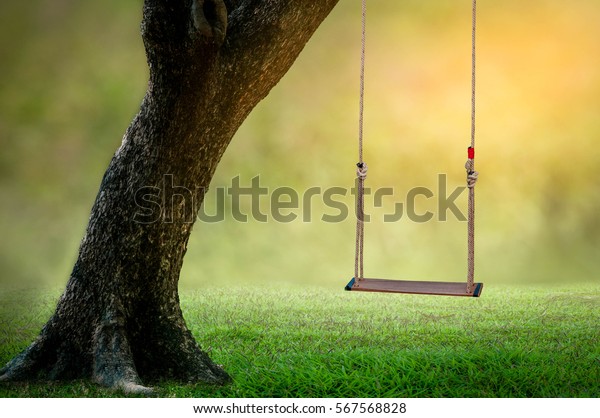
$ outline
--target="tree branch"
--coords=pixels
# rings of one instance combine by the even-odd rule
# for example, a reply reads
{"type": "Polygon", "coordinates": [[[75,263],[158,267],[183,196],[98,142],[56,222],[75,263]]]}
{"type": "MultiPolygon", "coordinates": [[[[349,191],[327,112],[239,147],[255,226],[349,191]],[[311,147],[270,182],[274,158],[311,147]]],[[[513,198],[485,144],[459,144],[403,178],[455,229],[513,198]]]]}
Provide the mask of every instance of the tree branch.
{"type": "MultiPolygon", "coordinates": [[[[225,0],[225,5],[229,7],[228,32],[220,52],[221,66],[224,70],[224,79],[230,81],[225,87],[237,90],[228,92],[236,98],[232,101],[239,102],[242,119],[259,101],[264,98],[290,68],[312,35],[338,2],[337,0],[225,0]],[[245,89],[251,90],[249,95],[245,89]]],[[[223,91],[223,97],[228,94],[223,91]]]]}

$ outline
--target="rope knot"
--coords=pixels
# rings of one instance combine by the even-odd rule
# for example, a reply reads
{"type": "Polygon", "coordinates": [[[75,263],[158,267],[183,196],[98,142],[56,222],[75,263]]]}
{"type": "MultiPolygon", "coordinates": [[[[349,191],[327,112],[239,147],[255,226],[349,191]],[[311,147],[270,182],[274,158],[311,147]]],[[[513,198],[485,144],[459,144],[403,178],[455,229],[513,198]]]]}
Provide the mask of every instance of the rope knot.
{"type": "Polygon", "coordinates": [[[465,163],[465,167],[467,171],[467,187],[470,189],[474,188],[478,178],[479,173],[473,169],[473,160],[468,160],[466,164],[465,163]]]}
{"type": "Polygon", "coordinates": [[[358,164],[357,162],[357,168],[356,173],[358,178],[362,180],[366,179],[367,175],[368,168],[367,164],[363,162],[359,162],[358,164]]]}

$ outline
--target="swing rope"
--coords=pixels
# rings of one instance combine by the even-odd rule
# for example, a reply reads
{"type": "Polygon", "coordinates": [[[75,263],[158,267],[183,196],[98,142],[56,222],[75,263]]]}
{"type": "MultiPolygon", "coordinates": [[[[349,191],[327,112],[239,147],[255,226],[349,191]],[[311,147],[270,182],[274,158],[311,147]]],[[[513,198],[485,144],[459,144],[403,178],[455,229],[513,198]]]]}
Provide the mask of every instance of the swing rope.
{"type": "MultiPolygon", "coordinates": [[[[362,8],[361,23],[362,29],[360,63],[360,80],[358,138],[358,160],[356,173],[357,177],[356,184],[357,184],[356,213],[357,220],[356,227],[355,265],[354,278],[361,281],[364,277],[364,185],[368,168],[363,159],[363,127],[364,105],[365,57],[366,35],[366,0],[362,0],[362,8]]],[[[468,253],[467,258],[467,293],[473,292],[474,284],[474,247],[475,225],[475,195],[474,188],[479,174],[475,169],[474,163],[475,149],[476,113],[476,6],[476,0],[472,0],[472,23],[471,102],[471,138],[468,150],[468,157],[465,167],[467,173],[468,201],[467,238],[468,253]]]]}
{"type": "Polygon", "coordinates": [[[359,115],[358,138],[358,160],[356,174],[357,174],[356,189],[357,196],[356,201],[356,218],[357,216],[356,231],[355,262],[355,273],[354,277],[358,280],[363,279],[363,264],[364,232],[364,184],[367,174],[368,166],[363,160],[363,126],[364,104],[365,57],[366,35],[366,0],[362,0],[362,12],[361,23],[362,27],[361,46],[360,74],[359,115]]]}
{"type": "Polygon", "coordinates": [[[472,1],[472,53],[471,102],[471,142],[468,151],[468,158],[465,166],[467,173],[468,203],[467,236],[468,234],[467,245],[468,249],[467,254],[467,293],[471,293],[474,285],[474,260],[475,212],[475,185],[478,177],[478,173],[475,169],[474,163],[475,151],[476,109],[476,15],[476,0],[472,1]]]}

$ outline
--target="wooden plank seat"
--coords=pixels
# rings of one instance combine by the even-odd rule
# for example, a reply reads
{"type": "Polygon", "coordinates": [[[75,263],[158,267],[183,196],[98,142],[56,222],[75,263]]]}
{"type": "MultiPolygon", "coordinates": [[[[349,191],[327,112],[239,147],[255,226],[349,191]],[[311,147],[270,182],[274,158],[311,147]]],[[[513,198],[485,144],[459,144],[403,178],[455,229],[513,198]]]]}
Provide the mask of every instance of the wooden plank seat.
{"type": "Polygon", "coordinates": [[[416,281],[396,280],[368,278],[358,279],[353,278],[346,286],[344,290],[351,291],[380,292],[414,294],[421,294],[451,296],[479,297],[482,291],[483,283],[474,283],[473,288],[471,292],[467,292],[467,284],[464,282],[447,282],[425,281],[416,281]]]}

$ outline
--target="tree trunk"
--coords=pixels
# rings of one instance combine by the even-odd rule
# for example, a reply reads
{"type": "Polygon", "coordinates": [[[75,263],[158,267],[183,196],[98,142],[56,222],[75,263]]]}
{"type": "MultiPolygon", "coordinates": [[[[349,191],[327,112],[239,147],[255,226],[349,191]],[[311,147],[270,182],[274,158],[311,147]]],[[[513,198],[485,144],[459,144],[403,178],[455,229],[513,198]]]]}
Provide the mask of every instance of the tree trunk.
{"type": "Polygon", "coordinates": [[[130,392],[149,392],[142,382],[163,379],[221,384],[230,381],[229,375],[200,349],[186,325],[179,304],[178,281],[189,237],[200,205],[219,161],[235,132],[249,113],[287,71],[315,30],[338,0],[145,0],[143,12],[142,33],[150,70],[148,89],[139,112],[128,129],[103,178],[73,271],[55,312],[32,345],[8,363],[0,372],[0,380],[57,379],[92,378],[100,384],[130,392]]]}

